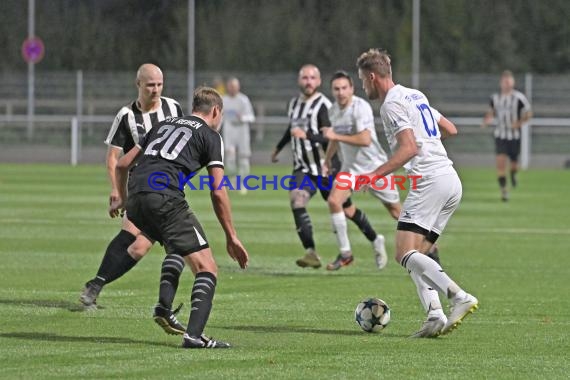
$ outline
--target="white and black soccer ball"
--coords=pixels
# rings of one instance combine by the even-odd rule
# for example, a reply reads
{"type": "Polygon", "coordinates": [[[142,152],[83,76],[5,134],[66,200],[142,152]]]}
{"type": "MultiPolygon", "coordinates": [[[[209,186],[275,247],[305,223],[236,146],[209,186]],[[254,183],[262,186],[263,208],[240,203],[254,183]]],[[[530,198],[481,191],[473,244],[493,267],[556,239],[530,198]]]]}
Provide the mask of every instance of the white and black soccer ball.
{"type": "Polygon", "coordinates": [[[376,332],[385,328],[390,321],[390,308],[383,300],[376,298],[368,298],[361,301],[357,306],[355,310],[355,321],[365,332],[376,332]]]}

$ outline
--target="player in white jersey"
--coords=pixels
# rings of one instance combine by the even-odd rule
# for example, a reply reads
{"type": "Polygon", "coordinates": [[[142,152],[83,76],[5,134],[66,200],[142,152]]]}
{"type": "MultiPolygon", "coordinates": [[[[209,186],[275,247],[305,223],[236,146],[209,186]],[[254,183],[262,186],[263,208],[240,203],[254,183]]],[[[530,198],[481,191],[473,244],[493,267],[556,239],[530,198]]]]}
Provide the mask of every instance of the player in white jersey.
{"type": "MultiPolygon", "coordinates": [[[[345,71],[339,71],[332,76],[331,87],[335,101],[329,112],[332,128],[323,128],[323,133],[330,142],[326,154],[325,161],[330,168],[333,156],[339,149],[342,163],[340,175],[351,181],[351,188],[342,185],[339,181],[335,181],[327,200],[331,216],[332,227],[336,237],[340,252],[335,261],[327,265],[327,270],[337,270],[353,262],[353,257],[347,231],[346,217],[343,212],[342,204],[348,199],[355,188],[356,176],[373,171],[378,166],[387,161],[387,156],[379,143],[375,129],[373,112],[371,107],[367,101],[354,95],[353,80],[345,71]]],[[[371,193],[382,202],[395,219],[399,216],[401,207],[397,187],[387,186],[382,190],[377,190],[370,188],[371,193]]],[[[384,236],[379,234],[372,242],[373,248],[378,269],[383,269],[387,263],[387,257],[384,236]]]]}
{"type": "Polygon", "coordinates": [[[370,175],[385,176],[404,166],[409,175],[421,175],[416,186],[412,186],[404,203],[397,227],[396,240],[396,260],[407,269],[417,288],[419,297],[428,317],[414,337],[433,337],[450,332],[460,324],[464,317],[478,308],[478,300],[458,286],[443,270],[440,265],[425,254],[443,231],[450,217],[458,206],[462,195],[461,182],[448,157],[440,139],[457,133],[456,126],[432,108],[424,94],[417,90],[406,88],[393,82],[390,58],[385,51],[370,49],[358,58],[357,65],[364,90],[370,99],[379,99],[382,103],[380,111],[387,138],[393,154],[389,160],[374,170],[370,175]],[[437,290],[450,300],[451,311],[448,317],[444,314],[437,290]]]}
{"type": "MultiPolygon", "coordinates": [[[[249,98],[244,94],[240,92],[240,83],[237,78],[233,77],[226,82],[226,88],[227,94],[223,96],[224,110],[224,118],[222,131],[225,149],[225,159],[226,167],[230,175],[238,174],[243,177],[248,175],[250,170],[250,158],[251,154],[250,141],[250,123],[255,122],[255,115],[249,98]],[[236,155],[237,157],[237,166],[236,163],[236,155]]],[[[246,192],[246,189],[242,189],[242,193],[246,192]]]]}

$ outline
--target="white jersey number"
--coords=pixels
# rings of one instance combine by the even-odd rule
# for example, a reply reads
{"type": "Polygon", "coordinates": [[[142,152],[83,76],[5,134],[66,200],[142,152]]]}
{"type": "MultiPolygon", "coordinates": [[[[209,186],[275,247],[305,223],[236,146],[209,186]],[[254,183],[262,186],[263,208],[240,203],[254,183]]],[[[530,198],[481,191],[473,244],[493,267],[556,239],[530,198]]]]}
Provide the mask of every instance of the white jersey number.
{"type": "Polygon", "coordinates": [[[158,148],[154,149],[156,145],[166,140],[166,141],[160,150],[160,156],[168,160],[173,160],[177,158],[181,151],[192,136],[192,130],[185,127],[175,128],[171,125],[164,125],[156,132],[163,135],[161,136],[151,142],[146,149],[144,154],[147,155],[156,156],[159,152],[158,148]],[[178,140],[177,144],[173,147],[174,143],[178,140]]]}

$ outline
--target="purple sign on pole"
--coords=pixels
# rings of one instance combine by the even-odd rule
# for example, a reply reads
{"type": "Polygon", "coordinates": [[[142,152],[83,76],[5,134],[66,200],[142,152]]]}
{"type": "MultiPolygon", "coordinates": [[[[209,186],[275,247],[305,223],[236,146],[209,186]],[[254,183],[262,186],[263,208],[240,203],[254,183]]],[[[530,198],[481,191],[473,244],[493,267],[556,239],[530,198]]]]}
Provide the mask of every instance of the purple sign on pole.
{"type": "Polygon", "coordinates": [[[24,59],[27,63],[37,63],[41,61],[44,56],[45,51],[45,47],[43,41],[38,37],[32,37],[28,38],[23,42],[21,52],[22,50],[22,55],[24,59]]]}

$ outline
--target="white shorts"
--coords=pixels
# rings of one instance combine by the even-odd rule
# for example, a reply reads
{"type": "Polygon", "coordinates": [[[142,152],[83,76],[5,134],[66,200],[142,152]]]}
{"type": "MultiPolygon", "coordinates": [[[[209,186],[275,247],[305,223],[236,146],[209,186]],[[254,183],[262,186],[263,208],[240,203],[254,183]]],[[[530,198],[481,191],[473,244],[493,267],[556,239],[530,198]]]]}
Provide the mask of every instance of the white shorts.
{"type": "Polygon", "coordinates": [[[249,126],[241,126],[237,127],[225,124],[222,130],[223,141],[225,150],[235,152],[237,151],[238,157],[243,158],[247,158],[251,156],[250,139],[250,131],[249,126]]]}
{"type": "MultiPolygon", "coordinates": [[[[399,203],[400,199],[399,194],[398,187],[394,185],[394,176],[391,174],[382,179],[377,181],[375,186],[367,186],[367,191],[375,197],[385,204],[392,204],[399,203]]],[[[337,175],[334,186],[340,186],[344,188],[349,186],[352,191],[360,191],[361,187],[357,190],[356,187],[357,174],[353,174],[341,171],[337,175]],[[340,178],[341,182],[337,182],[340,178]]]]}
{"type": "Polygon", "coordinates": [[[444,229],[450,218],[459,205],[462,195],[462,187],[461,182],[456,172],[432,177],[418,179],[416,188],[410,190],[403,204],[402,210],[399,218],[399,222],[409,223],[417,225],[430,232],[434,232],[440,235],[444,229]]]}

